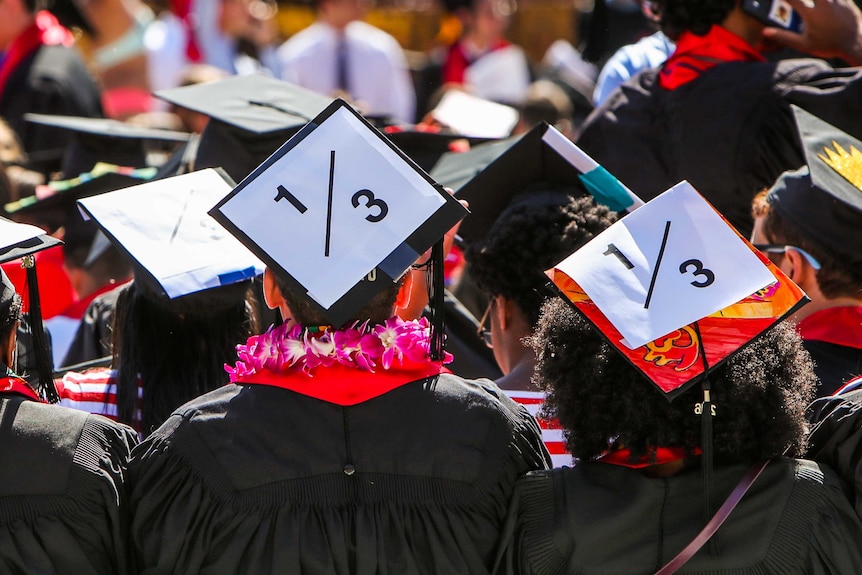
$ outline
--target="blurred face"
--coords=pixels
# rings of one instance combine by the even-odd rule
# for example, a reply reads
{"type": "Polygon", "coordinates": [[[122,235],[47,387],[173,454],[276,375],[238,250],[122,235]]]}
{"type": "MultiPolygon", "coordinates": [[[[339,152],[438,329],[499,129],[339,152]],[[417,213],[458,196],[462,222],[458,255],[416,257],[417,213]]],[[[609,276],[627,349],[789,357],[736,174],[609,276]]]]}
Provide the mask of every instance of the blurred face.
{"type": "Polygon", "coordinates": [[[223,33],[228,36],[233,38],[246,37],[251,34],[252,24],[252,16],[250,10],[250,0],[222,0],[221,4],[220,27],[223,33]]]}
{"type": "Polygon", "coordinates": [[[502,38],[508,26],[511,16],[516,11],[516,4],[514,0],[477,0],[472,13],[472,33],[481,43],[490,44],[502,38]]]}
{"type": "Polygon", "coordinates": [[[325,10],[325,15],[329,23],[336,28],[342,28],[354,20],[361,20],[370,6],[369,0],[325,0],[321,7],[325,10]]]}

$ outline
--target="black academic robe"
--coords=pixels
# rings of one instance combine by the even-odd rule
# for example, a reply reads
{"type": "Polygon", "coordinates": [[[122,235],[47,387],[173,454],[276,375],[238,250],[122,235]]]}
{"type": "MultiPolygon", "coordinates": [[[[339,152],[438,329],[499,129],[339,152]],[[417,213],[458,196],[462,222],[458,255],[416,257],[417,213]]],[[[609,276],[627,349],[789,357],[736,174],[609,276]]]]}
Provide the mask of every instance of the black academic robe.
{"type": "MultiPolygon", "coordinates": [[[[687,469],[669,478],[649,478],[638,470],[605,463],[585,463],[574,467],[530,474],[519,483],[513,502],[512,526],[505,535],[507,546],[498,573],[539,574],[582,574],[646,575],[657,571],[687,545],[703,527],[703,477],[699,468],[687,469]]],[[[862,573],[862,525],[846,497],[844,483],[828,468],[805,460],[777,459],[769,464],[710,542],[676,572],[680,574],[725,575],[801,575],[862,573]],[[712,545],[717,545],[718,554],[713,554],[712,545]]],[[[720,505],[746,472],[747,465],[717,467],[714,476],[715,505],[720,505]]]]}
{"type": "Polygon", "coordinates": [[[131,429],[113,423],[102,417],[53,405],[43,404],[20,397],[0,393],[0,574],[122,574],[130,572],[126,545],[127,523],[124,471],[131,449],[138,439],[131,429]]]}
{"type": "Polygon", "coordinates": [[[862,125],[855,120],[862,117],[862,68],[833,69],[823,61],[810,59],[794,59],[777,62],[733,62],[720,64],[704,72],[696,79],[673,90],[659,87],[656,70],[645,71],[624,84],[589,116],[576,143],[645,201],[653,198],[683,180],[687,180],[703,195],[747,238],[752,230],[751,201],[757,192],[772,185],[783,171],[800,168],[805,162],[790,104],[796,104],[857,137],[862,137],[862,125]]]}
{"type": "MultiPolygon", "coordinates": [[[[34,124],[24,119],[24,113],[33,113],[76,116],[99,117],[103,115],[99,89],[88,72],[81,58],[74,49],[58,45],[43,45],[21,62],[10,75],[0,97],[0,117],[4,118],[16,134],[28,156],[28,167],[46,174],[60,170],[64,149],[72,137],[67,130],[34,124]]],[[[68,178],[78,174],[68,174],[68,178]]]]}
{"type": "Polygon", "coordinates": [[[808,457],[833,467],[846,482],[854,488],[851,497],[858,516],[862,519],[862,388],[842,395],[818,399],[809,407],[810,418],[815,425],[810,437],[808,457]]]}
{"type": "Polygon", "coordinates": [[[356,405],[342,406],[278,387],[231,384],[188,403],[136,449],[130,468],[133,514],[131,536],[141,573],[223,574],[263,573],[371,575],[378,574],[460,573],[477,575],[488,572],[516,478],[530,469],[546,468],[548,460],[536,422],[488,381],[469,381],[446,374],[406,384],[356,405]]]}

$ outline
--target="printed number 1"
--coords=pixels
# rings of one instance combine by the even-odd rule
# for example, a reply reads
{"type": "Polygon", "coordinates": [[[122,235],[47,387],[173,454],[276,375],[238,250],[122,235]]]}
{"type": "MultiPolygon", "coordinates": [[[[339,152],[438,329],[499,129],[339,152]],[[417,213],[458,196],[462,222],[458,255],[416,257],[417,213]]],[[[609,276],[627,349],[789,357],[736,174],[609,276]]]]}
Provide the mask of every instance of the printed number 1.
{"type": "Polygon", "coordinates": [[[621,263],[628,269],[630,270],[634,268],[634,266],[628,258],[612,243],[608,245],[607,250],[602,254],[606,256],[611,255],[616,256],[621,263]]]}

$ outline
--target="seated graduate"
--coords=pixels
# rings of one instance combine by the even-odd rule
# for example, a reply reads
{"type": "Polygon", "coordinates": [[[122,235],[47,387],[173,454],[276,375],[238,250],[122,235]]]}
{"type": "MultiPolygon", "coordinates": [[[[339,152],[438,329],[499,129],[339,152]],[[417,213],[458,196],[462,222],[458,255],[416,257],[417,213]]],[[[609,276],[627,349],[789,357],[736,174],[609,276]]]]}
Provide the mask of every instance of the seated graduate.
{"type": "Polygon", "coordinates": [[[859,232],[862,227],[862,179],[857,175],[862,167],[861,142],[800,108],[793,107],[808,165],[782,174],[768,192],[755,221],[752,242],[806,292],[812,302],[792,316],[806,349],[811,355],[818,380],[817,397],[830,396],[853,377],[862,374],[862,245],[859,232]]]}
{"type": "Polygon", "coordinates": [[[135,427],[144,437],[158,428],[178,406],[229,381],[223,366],[235,357],[235,344],[257,331],[250,280],[255,268],[262,271],[264,265],[229,235],[222,233],[216,222],[205,211],[231,189],[232,183],[210,169],[134,186],[81,200],[80,205],[112,240],[112,244],[134,262],[134,280],[117,291],[112,333],[112,358],[110,366],[67,372],[55,383],[63,405],[98,413],[135,427]]]}
{"type": "Polygon", "coordinates": [[[269,264],[263,278],[267,305],[278,308],[286,321],[238,347],[238,362],[228,368],[234,382],[180,407],[137,451],[130,469],[133,515],[131,536],[139,569],[151,573],[488,573],[516,477],[531,469],[546,468],[548,461],[535,420],[488,381],[469,381],[445,372],[439,320],[442,290],[443,236],[465,214],[461,204],[409,165],[343,102],[336,102],[210,211],[269,264]],[[406,307],[412,275],[403,275],[415,261],[430,268],[432,321],[396,318],[397,308],[406,307]],[[350,198],[362,185],[374,190],[375,205],[353,209],[350,198]],[[274,202],[270,177],[280,182],[274,202]],[[332,228],[326,226],[327,205],[331,205],[332,228]],[[358,166],[349,159],[361,152],[364,161],[358,166]],[[390,253],[406,255],[393,263],[390,253]]]}
{"type": "MultiPolygon", "coordinates": [[[[0,367],[5,375],[0,379],[0,534],[0,569],[5,573],[31,573],[76,574],[83,573],[116,574],[130,573],[126,549],[127,505],[124,472],[131,450],[137,440],[133,431],[101,417],[47,403],[34,388],[16,374],[16,329],[21,318],[21,299],[4,272],[0,271],[0,367]]],[[[19,241],[22,233],[39,240],[34,249],[47,247],[37,228],[13,223],[3,219],[0,223],[0,241],[5,246],[10,233],[19,241]]],[[[27,240],[29,247],[11,257],[22,256],[35,245],[27,240]]],[[[7,246],[1,250],[6,258],[10,250],[7,246]]]]}
{"type": "MultiPolygon", "coordinates": [[[[797,458],[806,448],[805,410],[816,385],[810,360],[790,322],[773,319],[791,312],[802,293],[771,267],[776,283],[671,333],[637,348],[637,340],[630,346],[620,341],[624,324],[613,318],[623,297],[596,313],[599,292],[585,300],[585,292],[555,281],[567,297],[547,301],[531,343],[539,356],[536,380],[548,393],[546,416],[558,418],[577,466],[527,474],[517,489],[499,573],[735,573],[856,573],[862,569],[862,525],[846,497],[846,484],[827,466],[797,458]],[[798,290],[789,303],[760,317],[759,311],[782,300],[781,290],[798,290]],[[682,372],[698,368],[691,378],[668,383],[682,372]],[[715,511],[726,497],[722,508],[735,503],[728,516],[715,511]]],[[[727,257],[720,270],[711,254],[704,254],[692,276],[666,266],[648,296],[649,310],[639,317],[662,321],[659,315],[678,314],[723,278],[745,279],[732,273],[737,265],[749,278],[753,269],[736,255],[727,257]],[[699,285],[684,290],[690,279],[699,285]]],[[[601,254],[610,238],[601,236],[572,257],[590,249],[591,260],[580,258],[576,281],[587,281],[603,262],[620,266],[619,276],[597,276],[598,281],[622,287],[643,262],[633,247],[601,254]]],[[[671,233],[666,254],[704,251],[703,238],[671,233]]],[[[638,211],[617,223],[632,231],[638,211]]],[[[636,295],[629,301],[643,309],[643,300],[636,295]]]]}

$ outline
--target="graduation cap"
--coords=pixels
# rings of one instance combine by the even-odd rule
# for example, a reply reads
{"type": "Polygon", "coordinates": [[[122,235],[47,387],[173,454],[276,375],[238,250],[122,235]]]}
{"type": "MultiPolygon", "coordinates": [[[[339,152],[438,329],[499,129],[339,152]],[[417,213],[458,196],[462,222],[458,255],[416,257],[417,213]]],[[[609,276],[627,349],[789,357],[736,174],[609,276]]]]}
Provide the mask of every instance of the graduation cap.
{"type": "Polygon", "coordinates": [[[469,181],[482,171],[492,162],[501,155],[521,138],[513,137],[503,140],[486,142],[472,147],[467,151],[459,152],[448,152],[442,155],[432,168],[429,173],[433,179],[445,187],[453,189],[456,193],[469,181]]]}
{"type": "Polygon", "coordinates": [[[792,106],[801,142],[805,151],[807,166],[781,175],[766,197],[774,210],[803,235],[807,241],[828,253],[837,254],[852,265],[862,265],[862,154],[862,142],[799,107],[792,106]]]}
{"type": "MultiPolygon", "coordinates": [[[[434,295],[442,298],[442,237],[467,213],[464,207],[343,100],[335,101],[253,172],[211,210],[212,215],[299,293],[306,293],[310,304],[335,326],[341,327],[377,294],[398,279],[425,251],[434,246],[434,295]]],[[[432,297],[432,309],[440,310],[432,297]]]]}
{"type": "Polygon", "coordinates": [[[211,119],[202,133],[196,154],[195,168],[221,167],[236,181],[243,179],[302,127],[323,110],[333,100],[298,86],[260,74],[231,76],[221,80],[155,92],[155,96],[174,105],[207,115],[211,119]]]}
{"type": "Polygon", "coordinates": [[[222,170],[205,169],[78,200],[78,204],[84,216],[94,220],[104,235],[135,262],[135,279],[156,296],[172,300],[213,288],[230,285],[253,278],[263,272],[263,263],[224,229],[206,212],[219,200],[230,192],[234,183],[222,170]]]}
{"type": "Polygon", "coordinates": [[[684,181],[613,224],[573,254],[546,272],[563,295],[606,336],[610,343],[654,384],[670,401],[697,379],[806,301],[804,293],[743,237],[689,184],[684,181]]]}
{"type": "Polygon", "coordinates": [[[36,114],[29,113],[24,116],[27,121],[66,130],[72,133],[73,137],[70,143],[57,153],[63,157],[61,171],[64,178],[71,178],[92,170],[97,163],[105,163],[128,167],[139,168],[149,166],[148,152],[160,145],[174,145],[187,141],[189,134],[169,130],[139,127],[112,119],[36,114]]]}
{"type": "Polygon", "coordinates": [[[457,191],[457,198],[468,200],[472,214],[466,218],[459,229],[459,235],[468,243],[483,237],[513,198],[526,188],[541,182],[556,188],[568,186],[593,195],[597,201],[615,211],[633,210],[642,205],[642,201],[613,176],[553,127],[545,123],[536,126],[491,161],[485,168],[457,191]]]}
{"type": "Polygon", "coordinates": [[[459,153],[469,150],[473,146],[488,142],[490,138],[469,137],[446,130],[441,130],[437,128],[422,128],[418,126],[407,127],[399,126],[388,126],[382,130],[395,145],[424,170],[429,171],[437,164],[441,157],[448,153],[459,153]]]}
{"type": "MultiPolygon", "coordinates": [[[[31,225],[19,223],[0,217],[0,263],[22,258],[22,266],[26,269],[27,285],[30,304],[29,311],[30,326],[33,348],[27,352],[34,354],[39,386],[39,392],[43,399],[56,404],[59,398],[53,383],[53,371],[48,349],[47,339],[43,327],[35,261],[33,254],[61,243],[57,238],[46,235],[42,229],[31,225]]],[[[3,303],[9,296],[10,282],[3,273],[3,303]]]]}

